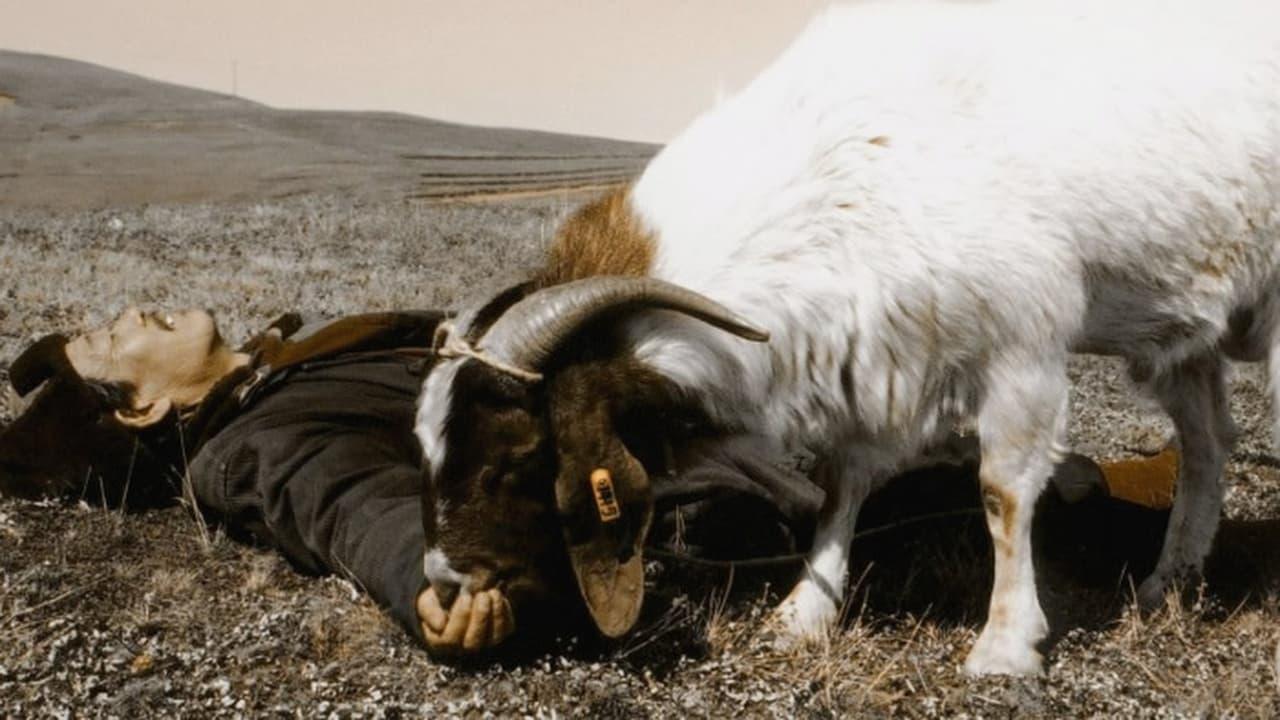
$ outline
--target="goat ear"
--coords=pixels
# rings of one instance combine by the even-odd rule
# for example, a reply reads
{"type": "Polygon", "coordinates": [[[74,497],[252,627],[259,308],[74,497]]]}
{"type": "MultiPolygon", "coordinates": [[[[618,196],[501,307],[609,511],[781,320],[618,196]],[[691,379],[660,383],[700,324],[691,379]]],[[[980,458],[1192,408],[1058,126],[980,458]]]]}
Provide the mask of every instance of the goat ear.
{"type": "Polygon", "coordinates": [[[653,516],[653,500],[648,476],[642,464],[630,453],[614,430],[610,399],[595,392],[600,383],[591,382],[589,376],[561,377],[552,393],[552,418],[559,462],[555,495],[572,569],[592,620],[603,635],[617,638],[632,628],[638,618],[644,595],[643,545],[653,516]]]}

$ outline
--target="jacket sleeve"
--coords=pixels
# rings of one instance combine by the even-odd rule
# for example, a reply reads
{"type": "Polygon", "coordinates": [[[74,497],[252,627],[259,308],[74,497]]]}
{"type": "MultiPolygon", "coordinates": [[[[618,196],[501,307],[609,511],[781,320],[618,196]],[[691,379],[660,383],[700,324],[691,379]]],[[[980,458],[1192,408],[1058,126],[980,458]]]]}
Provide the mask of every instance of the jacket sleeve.
{"type": "Polygon", "coordinates": [[[737,560],[793,553],[808,546],[825,494],[803,474],[779,464],[781,458],[765,450],[771,445],[754,437],[743,435],[696,438],[675,449],[674,465],[668,473],[654,477],[655,518],[648,543],[669,550],[713,560],[737,560]]]}
{"type": "Polygon", "coordinates": [[[422,555],[425,544],[420,512],[420,454],[411,431],[419,380],[413,362],[389,355],[298,370],[226,427],[201,449],[191,470],[199,500],[231,529],[246,531],[263,543],[274,547],[300,568],[314,573],[333,571],[351,579],[416,637],[422,638],[415,608],[415,598],[423,583],[422,555]]]}

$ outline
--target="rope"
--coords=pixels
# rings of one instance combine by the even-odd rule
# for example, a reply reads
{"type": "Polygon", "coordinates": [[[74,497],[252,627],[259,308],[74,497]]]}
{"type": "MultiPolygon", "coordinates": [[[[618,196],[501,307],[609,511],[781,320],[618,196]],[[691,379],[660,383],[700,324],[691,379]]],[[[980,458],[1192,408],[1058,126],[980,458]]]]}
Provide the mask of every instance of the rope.
{"type": "Polygon", "coordinates": [[[454,358],[465,357],[474,359],[488,366],[526,382],[535,383],[543,379],[543,374],[512,365],[472,345],[462,334],[457,332],[452,321],[443,321],[437,327],[433,343],[437,356],[443,358],[454,358]]]}

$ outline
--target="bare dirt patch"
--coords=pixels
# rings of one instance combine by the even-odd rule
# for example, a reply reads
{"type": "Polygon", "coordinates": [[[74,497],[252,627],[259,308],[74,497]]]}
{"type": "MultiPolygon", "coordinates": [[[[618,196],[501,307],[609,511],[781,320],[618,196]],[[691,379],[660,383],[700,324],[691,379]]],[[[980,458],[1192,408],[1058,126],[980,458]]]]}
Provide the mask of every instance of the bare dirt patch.
{"type": "MultiPolygon", "coordinates": [[[[1135,520],[1128,533],[1085,538],[1079,546],[1048,548],[1041,554],[1042,589],[1054,634],[1044,678],[968,680],[959,669],[984,615],[990,576],[989,548],[980,513],[960,511],[913,523],[908,518],[947,505],[945,484],[916,486],[863,517],[864,528],[892,526],[855,542],[855,581],[841,632],[826,646],[793,651],[773,650],[760,625],[777,590],[786,588],[794,569],[725,571],[656,560],[649,565],[651,590],[640,629],[615,645],[574,637],[497,666],[453,667],[433,663],[348,582],[300,575],[272,553],[200,531],[184,507],[120,512],[78,503],[0,501],[0,715],[342,717],[567,715],[601,717],[741,716],[752,717],[1280,717],[1276,658],[1280,635],[1280,584],[1274,566],[1280,546],[1280,464],[1268,444],[1266,384],[1255,368],[1241,368],[1233,382],[1233,408],[1244,432],[1228,472],[1227,520],[1203,591],[1146,619],[1130,607],[1131,586],[1158,535],[1135,520]]],[[[8,211],[0,215],[0,358],[11,359],[23,343],[46,331],[95,326],[131,302],[156,307],[202,306],[215,309],[230,338],[242,338],[286,309],[328,313],[449,306],[512,278],[538,258],[538,249],[573,201],[566,197],[503,205],[364,203],[308,197],[262,203],[68,212],[8,211]]],[[[1100,457],[1161,443],[1168,428],[1130,396],[1118,365],[1083,358],[1074,363],[1074,442],[1100,457]]],[[[0,394],[0,422],[16,412],[12,397],[0,394]]]]}

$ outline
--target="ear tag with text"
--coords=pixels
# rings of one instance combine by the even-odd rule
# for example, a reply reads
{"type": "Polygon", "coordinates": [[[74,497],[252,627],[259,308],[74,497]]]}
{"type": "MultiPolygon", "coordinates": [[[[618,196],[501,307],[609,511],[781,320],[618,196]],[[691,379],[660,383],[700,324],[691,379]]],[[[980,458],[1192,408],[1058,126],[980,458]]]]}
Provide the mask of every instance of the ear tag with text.
{"type": "Polygon", "coordinates": [[[597,468],[591,473],[590,482],[601,521],[607,523],[617,520],[621,515],[610,473],[606,468],[597,468]]]}

